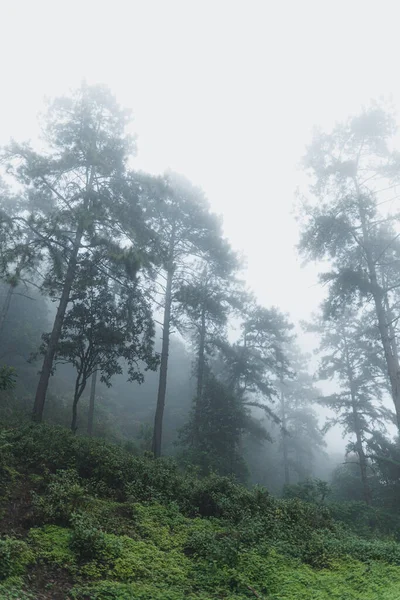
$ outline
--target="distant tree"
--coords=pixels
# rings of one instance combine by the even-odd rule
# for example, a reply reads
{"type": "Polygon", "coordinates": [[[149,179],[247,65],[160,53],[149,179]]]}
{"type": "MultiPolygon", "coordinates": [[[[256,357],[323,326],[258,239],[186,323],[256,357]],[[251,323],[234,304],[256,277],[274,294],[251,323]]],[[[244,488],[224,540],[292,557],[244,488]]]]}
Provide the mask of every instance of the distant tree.
{"type": "Polygon", "coordinates": [[[285,376],[289,376],[291,372],[289,363],[284,351],[284,345],[292,339],[290,332],[293,327],[284,315],[275,308],[267,309],[252,302],[247,308],[241,326],[241,333],[238,341],[232,344],[223,341],[220,345],[220,355],[223,361],[222,377],[230,389],[241,398],[246,405],[262,408],[267,414],[277,422],[280,422],[280,418],[264,400],[273,402],[278,394],[276,381],[285,376]]]}
{"type": "MultiPolygon", "coordinates": [[[[101,382],[110,387],[113,375],[122,374],[121,358],[127,364],[129,380],[141,383],[144,379],[140,364],[146,369],[156,369],[158,360],[154,352],[154,327],[151,308],[148,301],[144,298],[137,282],[132,282],[129,287],[118,287],[97,271],[90,261],[87,266],[80,264],[79,275],[74,284],[71,305],[64,318],[61,334],[55,353],[55,363],[70,363],[75,367],[77,374],[75,385],[73,403],[72,432],[77,430],[77,406],[89,379],[99,371],[101,382]]],[[[45,335],[41,353],[46,353],[49,335],[45,335]]],[[[89,421],[90,430],[93,416],[92,414],[89,421]]]]}
{"type": "Polygon", "coordinates": [[[16,194],[12,194],[9,188],[0,179],[0,280],[6,285],[6,289],[2,286],[3,291],[0,312],[0,338],[1,340],[13,297],[17,294],[25,295],[28,287],[32,288],[33,280],[37,272],[38,264],[42,257],[40,250],[40,245],[28,227],[15,220],[19,213],[21,206],[20,198],[16,194]]]}
{"type": "Polygon", "coordinates": [[[209,358],[213,356],[221,341],[225,339],[228,320],[231,315],[239,312],[243,304],[243,294],[240,283],[236,278],[236,273],[239,267],[239,261],[228,245],[215,258],[198,264],[198,273],[185,280],[177,291],[175,298],[177,305],[181,309],[180,329],[189,333],[195,349],[196,357],[195,361],[196,395],[194,401],[194,432],[196,428],[196,421],[201,419],[200,413],[203,390],[209,371],[209,358]]]}
{"type": "MultiPolygon", "coordinates": [[[[204,464],[209,465],[214,461],[218,461],[220,473],[224,468],[234,473],[232,460],[238,465],[244,463],[242,442],[244,434],[263,440],[268,439],[268,435],[252,416],[250,411],[251,407],[260,408],[279,423],[280,419],[265,400],[272,401],[277,392],[277,388],[274,382],[277,376],[290,373],[283,349],[283,343],[288,340],[288,332],[291,327],[284,316],[275,309],[266,309],[252,304],[243,322],[241,339],[233,346],[224,339],[219,339],[217,344],[219,351],[206,373],[203,393],[197,397],[190,419],[181,436],[181,442],[186,448],[195,463],[203,456],[204,464]],[[209,441],[220,432],[218,444],[209,441]],[[221,446],[229,449],[228,454],[222,451],[221,446]],[[231,451],[232,458],[228,459],[231,451]]],[[[243,470],[241,477],[246,476],[243,470]]]]}
{"type": "Polygon", "coordinates": [[[299,483],[285,486],[283,492],[283,498],[298,498],[304,501],[322,505],[331,493],[331,488],[327,482],[316,478],[308,478],[299,483]]]}
{"type": "Polygon", "coordinates": [[[321,275],[321,281],[328,285],[329,295],[326,304],[326,315],[333,317],[342,310],[357,305],[373,302],[375,319],[384,353],[386,368],[390,381],[391,393],[397,416],[397,423],[400,428],[400,363],[397,348],[395,326],[399,322],[392,310],[394,292],[400,287],[400,244],[395,225],[398,221],[398,215],[383,212],[388,200],[393,199],[393,187],[400,177],[399,156],[389,151],[390,142],[395,130],[393,118],[376,105],[336,127],[331,134],[317,133],[307,153],[304,166],[314,176],[311,191],[317,201],[313,204],[305,203],[303,209],[303,229],[299,248],[309,260],[329,259],[332,264],[331,270],[321,275]]]}
{"type": "Polygon", "coordinates": [[[280,406],[278,414],[281,419],[281,435],[280,445],[283,458],[284,478],[285,484],[291,483],[290,478],[291,471],[296,474],[298,481],[303,481],[312,476],[315,456],[325,446],[324,437],[319,425],[318,419],[313,407],[317,400],[319,393],[315,386],[313,378],[308,371],[307,357],[296,344],[292,343],[284,348],[294,374],[289,378],[282,377],[277,383],[279,390],[278,401],[280,406]]]}
{"type": "MultiPolygon", "coordinates": [[[[150,426],[153,433],[154,415],[156,406],[159,377],[159,372],[148,371],[145,375],[145,381],[140,386],[129,382],[125,376],[116,376],[113,380],[112,388],[105,389],[101,382],[98,383],[96,398],[97,424],[100,419],[112,421],[125,439],[136,440],[140,434],[142,427],[150,426]]],[[[194,358],[188,347],[179,336],[173,334],[170,339],[169,362],[169,377],[163,426],[163,452],[168,455],[176,454],[177,448],[174,443],[176,439],[178,431],[187,421],[195,391],[195,383],[191,374],[191,368],[194,358]]],[[[156,332],[155,338],[159,337],[162,331],[157,322],[155,326],[156,332]]],[[[127,368],[123,360],[122,365],[125,373],[127,368]]]]}
{"type": "Polygon", "coordinates": [[[389,439],[379,431],[374,431],[368,441],[367,448],[367,458],[371,463],[373,468],[375,483],[375,495],[376,503],[386,509],[398,514],[400,503],[400,441],[398,437],[393,440],[389,439]]]}
{"type": "Polygon", "coordinates": [[[222,475],[233,475],[242,480],[246,480],[247,470],[241,451],[241,438],[243,433],[249,426],[250,416],[241,400],[211,373],[208,373],[204,383],[204,389],[198,406],[194,406],[188,422],[182,429],[180,433],[180,445],[184,447],[182,458],[186,464],[197,465],[203,475],[215,471],[222,475]]]}
{"type": "Polygon", "coordinates": [[[162,268],[159,273],[158,282],[159,289],[158,302],[163,314],[162,346],[157,404],[154,423],[153,446],[154,455],[158,457],[161,453],[162,431],[167,382],[169,343],[172,326],[179,326],[180,316],[180,305],[176,301],[176,294],[186,279],[192,277],[196,272],[196,261],[205,259],[219,251],[221,236],[221,223],[210,211],[203,193],[184,178],[173,173],[167,173],[158,199],[148,203],[148,210],[151,217],[153,230],[158,233],[162,260],[162,268]]]}
{"type": "MultiPolygon", "coordinates": [[[[32,391],[37,383],[37,364],[31,364],[29,360],[32,353],[36,351],[40,343],[42,333],[49,328],[49,305],[37,289],[24,281],[21,281],[12,296],[7,312],[7,317],[4,322],[1,338],[0,363],[12,368],[14,372],[15,391],[11,394],[3,389],[1,395],[1,409],[7,413],[20,409],[25,410],[29,407],[25,404],[32,401],[32,391]]],[[[0,283],[0,306],[9,293],[9,284],[5,281],[0,283]]]]}
{"type": "Polygon", "coordinates": [[[0,390],[4,391],[9,390],[15,387],[15,383],[16,375],[15,368],[4,365],[0,367],[0,390]]]}
{"type": "Polygon", "coordinates": [[[365,501],[368,505],[372,502],[368,476],[368,463],[366,453],[366,446],[373,431],[385,430],[385,423],[394,418],[381,402],[383,389],[385,388],[376,340],[370,338],[363,317],[357,318],[357,314],[348,312],[342,318],[332,322],[324,322],[309,327],[321,335],[320,351],[321,357],[320,378],[325,379],[334,379],[339,387],[339,391],[320,399],[320,403],[334,411],[335,416],[326,421],[325,431],[336,424],[342,425],[343,435],[350,435],[351,439],[347,446],[347,454],[351,453],[357,455],[365,501]]]}

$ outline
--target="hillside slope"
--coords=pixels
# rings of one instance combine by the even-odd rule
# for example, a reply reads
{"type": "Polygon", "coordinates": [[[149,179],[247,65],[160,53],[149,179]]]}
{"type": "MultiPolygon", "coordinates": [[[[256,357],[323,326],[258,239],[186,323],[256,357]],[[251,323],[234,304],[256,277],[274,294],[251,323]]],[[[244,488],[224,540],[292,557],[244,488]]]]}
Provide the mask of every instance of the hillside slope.
{"type": "Polygon", "coordinates": [[[268,600],[398,600],[400,596],[400,545],[376,530],[374,538],[365,526],[361,538],[341,521],[334,520],[332,510],[296,500],[277,500],[262,489],[248,490],[227,479],[214,476],[203,479],[181,474],[171,461],[134,456],[120,447],[97,440],[75,437],[63,429],[43,425],[0,430],[1,509],[0,542],[0,599],[159,600],[263,599],[268,600]]]}

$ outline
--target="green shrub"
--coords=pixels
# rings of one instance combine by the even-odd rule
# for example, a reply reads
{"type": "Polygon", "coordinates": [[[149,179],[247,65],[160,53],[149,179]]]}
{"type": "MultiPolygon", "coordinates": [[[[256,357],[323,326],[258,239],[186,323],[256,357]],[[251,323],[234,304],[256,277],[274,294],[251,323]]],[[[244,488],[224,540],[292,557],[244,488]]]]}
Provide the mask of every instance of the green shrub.
{"type": "Polygon", "coordinates": [[[166,588],[160,588],[154,585],[141,582],[138,584],[133,583],[127,584],[110,581],[102,581],[97,583],[84,586],[78,586],[74,587],[70,594],[71,599],[76,600],[168,600],[210,600],[210,596],[201,594],[188,594],[178,588],[176,589],[170,587],[166,588]]]}
{"type": "Polygon", "coordinates": [[[19,428],[15,428],[10,432],[13,445],[13,455],[28,469],[39,474],[50,472],[55,473],[57,470],[74,468],[76,464],[76,439],[67,428],[45,425],[27,424],[19,428]]]}
{"type": "Polygon", "coordinates": [[[45,523],[51,523],[68,524],[72,513],[83,507],[87,501],[87,492],[82,482],[74,468],[67,470],[61,470],[54,474],[50,475],[50,481],[43,495],[32,493],[32,499],[35,513],[37,517],[45,523]]]}
{"type": "Polygon", "coordinates": [[[314,532],[307,538],[302,546],[299,553],[301,560],[305,563],[317,569],[322,569],[332,567],[333,556],[329,551],[326,538],[322,535],[314,532]]]}
{"type": "Polygon", "coordinates": [[[92,518],[86,514],[75,513],[71,516],[72,528],[72,533],[70,541],[70,547],[77,556],[80,561],[87,561],[101,557],[106,548],[106,537],[103,531],[102,532],[92,518]]]}
{"type": "MultiPolygon", "coordinates": [[[[187,576],[189,564],[187,558],[178,550],[172,549],[164,552],[151,543],[139,540],[133,540],[126,536],[122,536],[118,538],[120,545],[120,554],[114,561],[112,568],[108,571],[111,578],[126,583],[134,582],[141,580],[158,584],[167,590],[171,586],[188,586],[187,576]]],[[[107,536],[111,543],[114,536],[107,536]]]]}
{"type": "Polygon", "coordinates": [[[127,535],[136,536],[135,524],[132,518],[132,506],[127,503],[122,503],[102,498],[94,498],[90,497],[87,501],[83,510],[78,511],[89,514],[103,531],[107,533],[111,533],[117,535],[127,535]]]}
{"type": "Polygon", "coordinates": [[[167,550],[180,547],[182,548],[192,524],[194,521],[183,516],[176,503],[171,503],[166,506],[156,503],[150,504],[135,503],[131,508],[131,515],[132,525],[136,535],[145,540],[150,541],[161,550],[167,550]]]}
{"type": "Polygon", "coordinates": [[[230,520],[233,522],[238,522],[244,518],[257,514],[264,509],[269,507],[271,502],[271,497],[265,489],[256,487],[254,490],[249,490],[243,486],[235,482],[232,478],[220,476],[213,474],[202,479],[194,479],[188,478],[186,481],[186,496],[183,503],[183,507],[190,514],[199,514],[205,517],[219,517],[230,520]]]}
{"type": "Polygon", "coordinates": [[[346,502],[329,502],[328,507],[334,520],[344,523],[346,527],[358,535],[364,537],[391,536],[400,541],[400,515],[391,513],[378,507],[372,507],[365,504],[365,502],[346,502]]]}
{"type": "Polygon", "coordinates": [[[4,580],[10,577],[22,575],[24,574],[26,567],[33,559],[33,555],[28,546],[25,542],[10,537],[6,537],[0,540],[0,580],[4,580]]]}
{"type": "Polygon", "coordinates": [[[184,549],[185,555],[197,558],[203,558],[216,563],[220,566],[226,565],[231,567],[236,565],[238,561],[240,543],[240,539],[236,532],[227,530],[217,530],[210,528],[203,528],[205,529],[192,531],[188,536],[184,549]]]}
{"type": "Polygon", "coordinates": [[[174,461],[166,458],[155,460],[149,457],[143,457],[133,459],[132,470],[126,478],[126,483],[124,488],[125,496],[130,502],[152,502],[167,503],[175,501],[181,504],[185,494],[184,479],[179,471],[178,467],[174,461]]]}
{"type": "Polygon", "coordinates": [[[75,571],[76,563],[76,559],[74,554],[70,547],[71,531],[66,528],[53,525],[47,525],[41,528],[32,528],[29,533],[28,542],[34,553],[35,557],[38,562],[53,565],[69,571],[75,571]]]}
{"type": "Polygon", "coordinates": [[[355,559],[363,562],[380,561],[391,564],[400,565],[400,545],[394,541],[374,540],[366,540],[358,537],[353,534],[345,534],[340,537],[327,537],[325,543],[327,550],[331,556],[342,557],[348,555],[355,559]]]}
{"type": "Polygon", "coordinates": [[[0,596],[1,600],[37,600],[33,594],[26,590],[23,579],[20,577],[11,577],[4,581],[0,582],[0,596]]]}
{"type": "Polygon", "coordinates": [[[283,497],[287,499],[297,498],[306,502],[309,502],[322,505],[331,493],[331,488],[327,482],[317,478],[310,478],[297,484],[285,485],[283,489],[283,497]]]}

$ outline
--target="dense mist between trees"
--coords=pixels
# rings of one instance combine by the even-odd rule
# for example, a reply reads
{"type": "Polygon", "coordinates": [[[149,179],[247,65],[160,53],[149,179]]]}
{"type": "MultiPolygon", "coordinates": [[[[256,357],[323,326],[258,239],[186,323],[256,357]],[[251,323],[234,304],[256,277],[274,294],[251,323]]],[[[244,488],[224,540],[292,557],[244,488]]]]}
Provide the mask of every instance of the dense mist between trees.
{"type": "Polygon", "coordinates": [[[3,1],[1,14],[2,88],[0,118],[0,600],[400,600],[400,86],[395,77],[399,53],[397,7],[394,2],[306,2],[143,0],[100,2],[3,1]]]}
{"type": "Polygon", "coordinates": [[[119,106],[108,87],[83,85],[69,96],[51,100],[42,121],[43,139],[39,145],[12,141],[2,149],[1,226],[1,419],[30,419],[69,426],[74,434],[103,437],[156,456],[173,455],[181,466],[205,475],[213,472],[234,477],[246,484],[260,484],[279,495],[304,482],[327,480],[335,497],[393,506],[398,484],[398,428],[400,421],[400,369],[398,351],[398,329],[400,244],[395,200],[400,166],[392,141],[397,126],[389,109],[375,103],[327,132],[317,130],[305,151],[303,166],[311,183],[296,199],[300,237],[298,256],[320,265],[320,281],[326,293],[319,312],[309,323],[295,323],[276,306],[262,306],[245,282],[244,259],[224,236],[222,218],[214,213],[203,191],[182,175],[169,171],[159,177],[135,170],[136,141],[126,130],[132,116],[119,106]],[[342,451],[330,450],[325,437],[332,428],[343,435],[342,451]],[[303,351],[305,337],[312,333],[320,343],[314,357],[303,351]]]}

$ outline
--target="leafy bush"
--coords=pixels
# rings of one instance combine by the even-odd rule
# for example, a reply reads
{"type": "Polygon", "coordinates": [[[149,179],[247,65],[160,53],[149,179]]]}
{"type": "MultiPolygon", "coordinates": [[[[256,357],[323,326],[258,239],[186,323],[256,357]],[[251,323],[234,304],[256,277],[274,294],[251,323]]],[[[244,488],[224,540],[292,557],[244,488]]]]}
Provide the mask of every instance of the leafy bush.
{"type": "Polygon", "coordinates": [[[10,577],[17,576],[24,574],[26,567],[32,560],[33,556],[29,548],[25,542],[10,537],[6,537],[0,540],[0,581],[10,577]]]}
{"type": "Polygon", "coordinates": [[[33,493],[33,504],[36,515],[42,522],[47,523],[51,522],[62,524],[68,524],[72,513],[83,507],[87,500],[87,493],[77,472],[73,469],[59,471],[55,474],[50,475],[50,481],[44,493],[40,495],[33,493]]]}
{"type": "Polygon", "coordinates": [[[20,577],[13,577],[1,582],[0,583],[0,598],[3,600],[36,600],[34,595],[28,591],[27,591],[22,578],[20,577]]]}
{"type": "Polygon", "coordinates": [[[66,528],[54,525],[47,525],[43,527],[31,529],[27,540],[31,549],[34,553],[36,560],[39,564],[49,564],[74,572],[76,569],[76,559],[74,554],[70,547],[71,531],[66,528]]]}
{"type": "Polygon", "coordinates": [[[35,517],[40,525],[50,524],[30,530],[26,543],[6,538],[0,550],[3,581],[0,598],[25,598],[22,581],[11,584],[11,577],[22,576],[29,563],[56,578],[60,569],[78,583],[68,596],[81,600],[94,598],[158,600],[207,600],[218,597],[234,600],[243,600],[257,595],[274,600],[332,600],[397,600],[400,578],[400,545],[383,537],[390,529],[390,521],[382,510],[353,504],[322,503],[314,484],[288,489],[284,500],[275,498],[262,488],[247,489],[230,478],[213,474],[200,480],[192,473],[182,474],[172,460],[155,460],[149,456],[138,457],[118,446],[74,436],[57,428],[24,426],[28,435],[23,440],[19,431],[11,429],[5,434],[7,462],[27,476],[26,480],[34,494],[35,517]],[[364,539],[351,532],[354,523],[365,535],[364,539]]]}
{"type": "Polygon", "coordinates": [[[283,491],[283,497],[287,499],[297,498],[302,500],[305,502],[311,502],[317,504],[323,504],[331,492],[329,484],[325,481],[316,478],[314,479],[308,479],[297,484],[285,485],[283,491]]]}
{"type": "Polygon", "coordinates": [[[231,520],[233,522],[238,522],[248,516],[253,516],[270,506],[272,498],[265,489],[256,487],[254,490],[249,490],[243,486],[238,484],[233,479],[226,477],[222,477],[214,474],[205,478],[192,480],[188,478],[186,482],[186,497],[183,503],[183,507],[190,514],[199,514],[204,517],[220,517],[231,520]]]}
{"type": "Polygon", "coordinates": [[[390,536],[400,541],[400,516],[389,512],[378,507],[372,507],[365,504],[365,502],[356,502],[330,502],[328,506],[333,519],[346,525],[346,527],[358,535],[370,538],[377,535],[390,536]]]}
{"type": "Polygon", "coordinates": [[[16,384],[16,379],[17,375],[15,369],[6,365],[2,365],[0,368],[0,390],[6,391],[15,388],[16,384]]]}
{"type": "Polygon", "coordinates": [[[70,547],[81,561],[88,561],[102,556],[106,548],[106,539],[105,534],[101,531],[93,520],[86,514],[74,513],[71,518],[72,526],[72,533],[70,543],[70,547]]]}
{"type": "Polygon", "coordinates": [[[239,536],[232,531],[222,529],[218,530],[209,527],[199,530],[195,530],[190,533],[186,542],[184,549],[185,555],[197,558],[203,558],[216,563],[220,566],[226,565],[231,567],[236,565],[238,561],[240,542],[239,536]]]}

